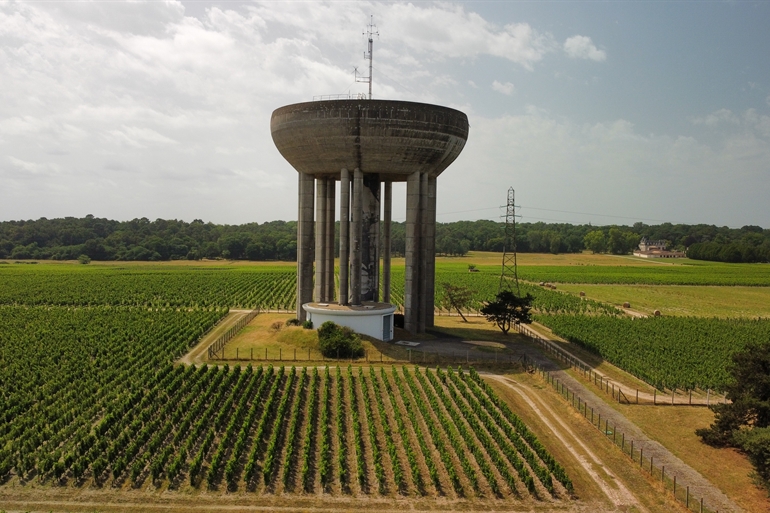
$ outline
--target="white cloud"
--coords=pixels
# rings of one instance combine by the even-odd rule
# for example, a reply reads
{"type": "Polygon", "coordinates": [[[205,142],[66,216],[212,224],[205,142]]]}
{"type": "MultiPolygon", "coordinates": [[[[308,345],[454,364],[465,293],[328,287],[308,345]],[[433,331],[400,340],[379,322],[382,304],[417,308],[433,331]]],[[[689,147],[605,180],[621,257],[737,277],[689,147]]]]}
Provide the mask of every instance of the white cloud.
{"type": "MultiPolygon", "coordinates": [[[[517,201],[526,206],[634,217],[640,220],[667,219],[673,222],[708,223],[737,226],[762,218],[762,210],[770,191],[770,137],[761,134],[761,116],[756,119],[757,129],[751,132],[738,131],[723,138],[715,144],[706,144],[691,136],[669,136],[640,133],[629,120],[619,119],[599,123],[581,124],[553,116],[537,108],[527,108],[525,113],[517,116],[475,117],[471,119],[472,132],[465,149],[455,164],[442,174],[439,181],[438,213],[488,207],[490,197],[504,201],[504,188],[515,186],[517,201]],[[696,205],[713,205],[708,209],[700,209],[696,205]]],[[[549,214],[525,208],[523,222],[535,222],[542,216],[557,220],[601,224],[624,221],[603,217],[572,216],[565,214],[549,214]]],[[[438,216],[443,222],[467,218],[467,213],[438,216]]]]}
{"type": "Polygon", "coordinates": [[[693,124],[698,125],[704,125],[712,128],[725,123],[736,125],[740,124],[740,119],[733,112],[728,109],[721,109],[705,116],[696,118],[693,120],[693,124]]]}
{"type": "Polygon", "coordinates": [[[508,95],[512,95],[515,90],[514,85],[510,82],[501,83],[495,79],[492,84],[492,89],[503,94],[508,95]]]}
{"type": "Polygon", "coordinates": [[[578,35],[576,35],[567,39],[564,44],[563,47],[568,56],[572,58],[587,59],[599,62],[606,60],[606,53],[604,50],[600,50],[595,46],[590,37],[578,35]]]}
{"type": "MultiPolygon", "coordinates": [[[[523,203],[563,204],[566,210],[584,211],[584,204],[602,205],[600,211],[645,213],[658,208],[684,220],[731,223],[730,217],[707,219],[697,205],[760,205],[769,194],[770,118],[756,111],[712,113],[692,122],[725,127],[711,146],[688,136],[666,138],[640,134],[631,122],[620,118],[584,125],[529,105],[521,116],[478,117],[490,89],[506,94],[515,94],[513,83],[493,81],[493,76],[464,74],[458,69],[484,57],[519,71],[532,69],[558,47],[552,35],[523,22],[488,20],[463,5],[446,3],[310,2],[263,2],[186,7],[176,1],[111,3],[67,2],[0,2],[0,220],[92,214],[120,219],[136,217],[198,219],[234,223],[296,218],[296,173],[274,148],[269,131],[270,113],[279,106],[312,99],[313,95],[363,91],[366,85],[353,82],[353,65],[363,67],[361,29],[373,11],[382,36],[375,43],[374,96],[440,103],[461,109],[471,117],[471,133],[465,152],[441,178],[438,199],[444,211],[486,207],[503,185],[515,185],[523,203]],[[716,201],[719,192],[739,198],[734,201],[716,201]]],[[[576,36],[564,42],[564,51],[576,58],[607,59],[586,36],[576,36]]],[[[746,209],[734,209],[738,225],[756,223],[746,209]]]]}

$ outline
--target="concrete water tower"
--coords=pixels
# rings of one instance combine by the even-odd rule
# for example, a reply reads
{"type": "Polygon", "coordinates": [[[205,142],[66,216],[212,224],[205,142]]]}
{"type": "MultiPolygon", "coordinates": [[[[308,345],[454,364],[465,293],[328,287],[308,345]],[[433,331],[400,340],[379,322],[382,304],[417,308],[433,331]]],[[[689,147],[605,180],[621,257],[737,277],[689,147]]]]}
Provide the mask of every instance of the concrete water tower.
{"type": "Polygon", "coordinates": [[[316,324],[326,314],[340,316],[337,322],[368,334],[361,326],[365,316],[371,316],[372,332],[383,334],[375,338],[389,340],[388,331],[382,324],[395,309],[391,304],[391,248],[392,182],[406,182],[406,238],[404,302],[405,329],[420,334],[433,324],[434,302],[436,191],[437,177],[460,155],[468,136],[468,119],[464,113],[447,107],[412,102],[362,99],[345,99],[307,102],[285,106],[274,111],[271,120],[271,133],[278,150],[299,173],[297,317],[306,320],[308,311],[316,324]],[[336,182],[340,184],[339,290],[335,292],[334,255],[336,182]],[[382,256],[382,287],[379,282],[382,256]]]}

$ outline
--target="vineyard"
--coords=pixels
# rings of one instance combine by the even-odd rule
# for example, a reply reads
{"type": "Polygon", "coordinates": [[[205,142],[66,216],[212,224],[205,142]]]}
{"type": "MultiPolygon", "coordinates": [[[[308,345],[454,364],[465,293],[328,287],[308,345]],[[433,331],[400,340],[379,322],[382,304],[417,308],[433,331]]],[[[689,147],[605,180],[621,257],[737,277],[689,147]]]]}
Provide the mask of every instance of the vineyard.
{"type": "Polygon", "coordinates": [[[671,317],[638,319],[604,316],[540,315],[537,320],[552,329],[554,333],[570,341],[588,348],[607,360],[658,388],[699,389],[713,389],[722,390],[730,377],[727,370],[731,355],[752,341],[763,343],[770,340],[770,319],[719,319],[671,317]]]}
{"type": "MultiPolygon", "coordinates": [[[[531,294],[534,298],[533,307],[543,313],[597,314],[612,315],[618,315],[623,314],[620,310],[610,305],[596,301],[584,299],[570,294],[550,290],[530,283],[520,282],[520,288],[521,294],[531,294]]],[[[498,292],[500,280],[499,270],[483,270],[479,272],[471,273],[460,270],[453,270],[437,268],[435,280],[435,306],[440,312],[444,294],[441,284],[448,283],[457,286],[465,287],[473,291],[472,310],[479,311],[482,307],[484,302],[493,299],[498,292]]],[[[392,273],[392,301],[399,306],[403,306],[404,282],[404,273],[403,268],[393,268],[392,273]]],[[[443,312],[450,312],[445,308],[443,312]]]]}
{"type": "Polygon", "coordinates": [[[3,285],[0,289],[0,304],[76,306],[99,305],[123,306],[208,308],[213,307],[278,309],[289,310],[296,308],[296,268],[289,266],[265,266],[234,268],[212,267],[180,267],[176,268],[139,266],[133,267],[102,267],[84,268],[68,266],[43,266],[41,270],[34,266],[3,266],[0,270],[3,285]]]}
{"type": "Polygon", "coordinates": [[[751,286],[770,286],[770,264],[757,264],[756,265],[712,263],[705,264],[700,262],[696,264],[661,265],[651,266],[628,265],[608,266],[519,266],[519,277],[524,280],[536,282],[610,284],[680,285],[751,286]]]}
{"type": "Polygon", "coordinates": [[[81,486],[91,483],[122,488],[164,485],[171,489],[195,488],[263,494],[310,493],[508,498],[567,499],[573,490],[569,478],[521,421],[474,371],[362,368],[212,367],[173,366],[170,362],[222,316],[223,310],[184,311],[102,307],[82,308],[0,306],[0,331],[2,396],[0,400],[0,479],[14,473],[22,481],[81,486]]]}

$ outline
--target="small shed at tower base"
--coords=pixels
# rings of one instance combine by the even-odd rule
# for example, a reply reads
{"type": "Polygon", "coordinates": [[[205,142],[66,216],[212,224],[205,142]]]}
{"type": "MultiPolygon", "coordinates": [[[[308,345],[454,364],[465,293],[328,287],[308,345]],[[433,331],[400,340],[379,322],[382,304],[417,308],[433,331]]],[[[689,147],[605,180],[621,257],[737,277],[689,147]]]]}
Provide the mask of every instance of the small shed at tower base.
{"type": "Polygon", "coordinates": [[[392,340],[394,335],[394,314],[397,308],[389,303],[371,302],[363,302],[358,306],[345,306],[334,303],[310,302],[302,305],[303,310],[307,313],[307,319],[312,322],[314,327],[318,329],[325,321],[331,321],[341,326],[346,326],[358,333],[386,342],[392,340]]]}

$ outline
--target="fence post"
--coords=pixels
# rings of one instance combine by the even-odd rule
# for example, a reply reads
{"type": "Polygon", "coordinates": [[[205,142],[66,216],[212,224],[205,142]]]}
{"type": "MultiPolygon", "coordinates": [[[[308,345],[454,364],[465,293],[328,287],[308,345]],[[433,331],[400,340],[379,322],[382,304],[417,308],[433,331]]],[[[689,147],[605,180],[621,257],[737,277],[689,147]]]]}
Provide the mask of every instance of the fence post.
{"type": "Polygon", "coordinates": [[[297,359],[297,350],[295,347],[294,352],[294,360],[296,363],[297,359]]]}
{"type": "Polygon", "coordinates": [[[689,486],[687,486],[686,489],[686,506],[689,510],[689,501],[690,497],[689,490],[689,486]]]}
{"type": "Polygon", "coordinates": [[[676,474],[673,478],[673,490],[674,496],[676,499],[676,474]]]}
{"type": "Polygon", "coordinates": [[[692,405],[692,389],[690,389],[689,394],[689,405],[692,405]]]}
{"type": "Polygon", "coordinates": [[[676,388],[675,386],[672,390],[672,400],[671,404],[674,405],[674,400],[676,388]]]}
{"type": "Polygon", "coordinates": [[[239,348],[236,348],[236,360],[239,360],[239,348]]]}
{"type": "Polygon", "coordinates": [[[250,348],[250,360],[253,360],[253,348],[254,347],[250,348]]]}
{"type": "Polygon", "coordinates": [[[644,447],[640,448],[640,467],[643,466],[643,448],[644,447]]]}
{"type": "Polygon", "coordinates": [[[265,361],[267,361],[268,357],[267,350],[268,352],[267,346],[265,349],[265,361]]]}
{"type": "Polygon", "coordinates": [[[653,402],[655,406],[656,404],[656,399],[657,389],[654,389],[654,393],[653,402]]]}

